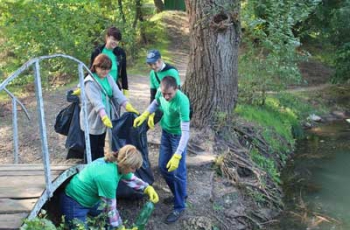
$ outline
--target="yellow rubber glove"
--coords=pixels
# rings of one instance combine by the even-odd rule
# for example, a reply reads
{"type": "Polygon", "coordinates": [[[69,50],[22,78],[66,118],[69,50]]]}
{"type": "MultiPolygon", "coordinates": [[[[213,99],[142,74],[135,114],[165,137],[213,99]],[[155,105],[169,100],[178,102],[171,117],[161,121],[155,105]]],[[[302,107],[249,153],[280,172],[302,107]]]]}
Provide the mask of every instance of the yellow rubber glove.
{"type": "Polygon", "coordinates": [[[128,101],[125,106],[126,111],[128,112],[132,112],[137,114],[138,116],[140,114],[128,101]]]}
{"type": "Polygon", "coordinates": [[[129,97],[129,91],[127,89],[123,89],[123,94],[125,97],[129,97]]]}
{"type": "Polygon", "coordinates": [[[82,89],[78,88],[77,89],[73,91],[72,95],[79,96],[81,94],[81,90],[82,89]]]}
{"type": "Polygon", "coordinates": [[[148,195],[151,202],[156,203],[160,200],[159,199],[158,195],[152,186],[149,185],[149,187],[148,185],[144,191],[144,193],[148,195]]]}
{"type": "Polygon", "coordinates": [[[178,154],[174,154],[167,164],[166,167],[167,169],[168,167],[168,172],[171,172],[177,169],[179,164],[179,162],[182,157],[182,156],[178,154]]]}
{"type": "Polygon", "coordinates": [[[148,124],[149,128],[153,129],[154,127],[154,121],[155,113],[154,113],[150,114],[150,115],[148,119],[148,124]]]}
{"type": "Polygon", "coordinates": [[[137,127],[141,125],[142,125],[142,124],[147,118],[150,114],[148,111],[143,112],[139,117],[138,117],[134,120],[133,127],[137,127]]]}
{"type": "Polygon", "coordinates": [[[103,123],[106,127],[111,128],[113,127],[112,124],[111,120],[109,119],[107,115],[104,115],[101,119],[103,123]]]}

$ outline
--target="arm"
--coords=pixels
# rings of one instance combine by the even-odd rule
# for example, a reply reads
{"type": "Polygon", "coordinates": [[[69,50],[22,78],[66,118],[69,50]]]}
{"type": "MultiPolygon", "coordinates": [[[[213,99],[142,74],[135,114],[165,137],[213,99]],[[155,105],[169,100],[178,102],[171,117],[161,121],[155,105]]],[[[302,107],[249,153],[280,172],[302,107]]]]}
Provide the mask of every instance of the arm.
{"type": "Polygon", "coordinates": [[[181,136],[179,144],[175,153],[176,154],[182,155],[187,145],[189,139],[190,133],[190,122],[181,122],[181,136]]]}
{"type": "Polygon", "coordinates": [[[133,189],[138,191],[140,190],[144,191],[143,190],[148,186],[150,185],[139,178],[137,177],[133,174],[132,175],[130,179],[122,179],[123,182],[127,184],[127,186],[133,189]]]}
{"type": "Polygon", "coordinates": [[[104,210],[107,214],[109,220],[109,224],[113,227],[118,227],[122,225],[122,220],[117,209],[117,203],[116,199],[111,199],[103,197],[101,199],[106,205],[104,210]]]}
{"type": "Polygon", "coordinates": [[[155,98],[156,92],[157,94],[157,89],[151,88],[150,91],[150,103],[152,103],[155,98]]]}
{"type": "Polygon", "coordinates": [[[100,90],[96,84],[98,83],[96,83],[91,81],[87,81],[85,84],[85,86],[86,94],[87,98],[93,106],[94,109],[96,113],[100,113],[98,112],[102,109],[105,109],[105,107],[103,103],[101,98],[101,94],[100,90]]]}
{"type": "Polygon", "coordinates": [[[118,47],[117,47],[114,52],[117,58],[118,64],[118,78],[121,79],[121,85],[122,89],[128,90],[128,81],[126,68],[127,64],[126,55],[125,51],[122,48],[118,47]]]}

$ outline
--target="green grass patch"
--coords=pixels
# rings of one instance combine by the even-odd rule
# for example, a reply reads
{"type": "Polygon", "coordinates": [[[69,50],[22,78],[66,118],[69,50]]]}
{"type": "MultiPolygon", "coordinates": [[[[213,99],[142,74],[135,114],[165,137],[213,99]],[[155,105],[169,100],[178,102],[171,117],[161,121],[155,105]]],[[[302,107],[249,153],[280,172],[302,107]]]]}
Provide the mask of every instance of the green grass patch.
{"type": "Polygon", "coordinates": [[[162,12],[153,16],[149,20],[154,26],[145,28],[146,37],[150,40],[148,44],[143,47],[139,52],[137,57],[134,61],[131,66],[128,67],[128,73],[135,75],[148,75],[150,69],[146,63],[146,56],[148,50],[155,49],[159,50],[162,56],[163,61],[169,63],[173,63],[172,59],[172,55],[169,51],[169,44],[170,44],[166,27],[166,25],[163,21],[163,18],[166,17],[166,12],[162,12]]]}
{"type": "Polygon", "coordinates": [[[262,135],[274,152],[284,152],[289,150],[285,143],[281,142],[278,137],[279,136],[286,140],[289,146],[294,146],[295,138],[302,137],[302,133],[301,122],[307,118],[309,114],[315,113],[318,114],[323,114],[327,112],[323,104],[313,105],[308,102],[308,98],[302,94],[279,93],[279,94],[270,95],[267,97],[265,105],[261,106],[256,106],[244,104],[238,105],[236,109],[236,113],[247,121],[255,123],[264,129],[263,130],[262,135]]]}

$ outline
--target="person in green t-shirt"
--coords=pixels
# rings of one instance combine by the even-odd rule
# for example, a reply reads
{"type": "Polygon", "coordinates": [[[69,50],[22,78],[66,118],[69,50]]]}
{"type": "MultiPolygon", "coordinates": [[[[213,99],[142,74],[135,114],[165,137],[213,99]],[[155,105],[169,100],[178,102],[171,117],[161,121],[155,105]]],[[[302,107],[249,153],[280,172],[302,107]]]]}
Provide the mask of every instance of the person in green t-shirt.
{"type": "Polygon", "coordinates": [[[100,158],[87,165],[84,169],[73,177],[61,195],[60,206],[62,213],[65,217],[65,221],[69,224],[71,229],[74,229],[76,223],[82,222],[86,227],[86,221],[87,215],[98,216],[102,211],[106,212],[109,220],[109,227],[124,228],[123,223],[121,218],[117,209],[116,196],[118,184],[120,180],[126,183],[129,187],[147,194],[153,203],[157,203],[159,199],[157,194],[152,186],[135,176],[134,172],[142,166],[143,159],[136,147],[131,145],[126,145],[120,149],[118,153],[114,153],[106,154],[105,158],[100,158]]]}
{"type": "Polygon", "coordinates": [[[190,106],[188,97],[178,89],[178,84],[175,78],[166,75],[161,81],[160,87],[152,103],[148,106],[147,110],[134,120],[134,127],[140,126],[149,116],[151,114],[159,108],[161,108],[163,112],[163,116],[160,122],[162,130],[161,143],[159,153],[159,167],[162,175],[170,189],[173,195],[174,196],[170,198],[174,205],[174,209],[166,218],[165,223],[171,223],[176,221],[183,215],[185,208],[185,203],[187,195],[186,151],[187,143],[189,138],[190,128],[190,106]]]}
{"type": "Polygon", "coordinates": [[[107,55],[112,61],[112,65],[109,73],[117,84],[120,90],[122,90],[123,94],[127,97],[129,96],[128,87],[128,80],[126,68],[127,64],[126,59],[126,54],[124,50],[118,45],[122,39],[122,33],[117,27],[111,27],[107,29],[105,37],[105,43],[96,47],[91,55],[90,63],[90,67],[91,67],[95,59],[98,55],[102,53],[107,55]]]}
{"type": "MultiPolygon", "coordinates": [[[[84,80],[86,96],[86,109],[89,127],[88,133],[89,131],[92,160],[99,158],[104,156],[105,136],[106,137],[107,128],[112,128],[112,124],[111,120],[113,117],[113,113],[119,112],[115,107],[113,110],[113,104],[109,98],[113,99],[127,111],[139,114],[139,113],[131,104],[125,96],[121,92],[112,78],[109,74],[112,64],[110,58],[104,54],[99,54],[95,59],[90,69],[93,75],[88,75],[84,80]]],[[[84,121],[84,113],[82,109],[80,112],[80,129],[85,132],[84,121]]],[[[72,95],[80,95],[80,88],[73,91],[72,95]]]]}
{"type": "MultiPolygon", "coordinates": [[[[169,65],[171,64],[166,63],[162,60],[160,52],[158,50],[154,49],[154,50],[149,50],[146,58],[146,63],[148,64],[151,69],[150,74],[150,103],[152,103],[155,98],[156,93],[160,85],[161,80],[166,76],[171,76],[175,78],[179,89],[181,84],[179,73],[177,69],[173,66],[169,65]]],[[[154,124],[155,124],[160,120],[162,116],[162,111],[158,110],[154,113],[153,113],[149,116],[149,120],[148,125],[150,128],[154,128],[154,124]]]]}

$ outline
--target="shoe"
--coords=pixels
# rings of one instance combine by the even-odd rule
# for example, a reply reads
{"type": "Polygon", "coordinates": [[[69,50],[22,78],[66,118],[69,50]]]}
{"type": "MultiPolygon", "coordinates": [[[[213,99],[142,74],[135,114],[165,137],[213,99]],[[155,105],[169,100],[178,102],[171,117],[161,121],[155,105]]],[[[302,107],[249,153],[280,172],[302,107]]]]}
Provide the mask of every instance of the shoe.
{"type": "Polygon", "coordinates": [[[184,214],[185,210],[179,211],[173,210],[166,218],[165,223],[168,224],[176,222],[180,217],[184,214]]]}

